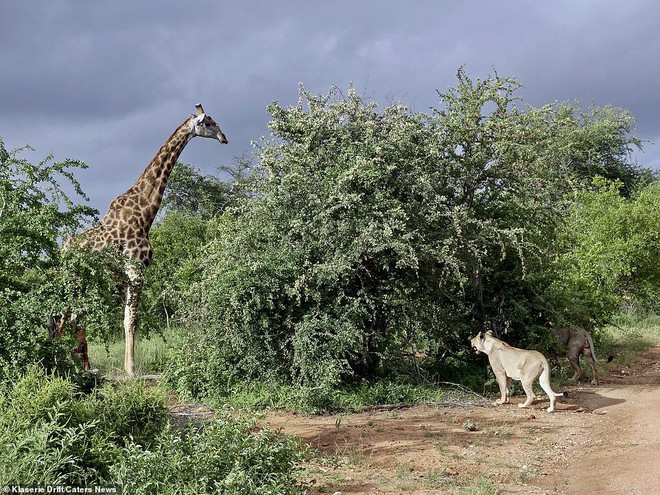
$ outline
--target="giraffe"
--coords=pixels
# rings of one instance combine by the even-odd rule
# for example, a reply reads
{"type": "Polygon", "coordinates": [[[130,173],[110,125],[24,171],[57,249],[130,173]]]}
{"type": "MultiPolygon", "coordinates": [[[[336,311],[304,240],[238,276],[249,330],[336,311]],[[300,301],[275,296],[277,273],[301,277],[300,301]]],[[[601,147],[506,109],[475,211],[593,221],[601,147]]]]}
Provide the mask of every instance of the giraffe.
{"type": "MultiPolygon", "coordinates": [[[[196,112],[184,121],[161,147],[134,184],[127,192],[113,200],[106,214],[97,225],[70,238],[63,244],[64,251],[72,246],[85,246],[93,250],[101,250],[108,246],[116,246],[119,252],[125,256],[127,260],[124,266],[125,278],[122,282],[126,292],[124,315],[125,344],[124,369],[129,376],[134,376],[134,340],[137,322],[137,310],[140,290],[142,285],[142,269],[148,266],[152,258],[152,250],[148,237],[149,231],[160,206],[169,177],[181,153],[190,140],[197,136],[215,139],[224,145],[229,142],[216,122],[205,113],[201,104],[196,104],[196,112]]],[[[57,336],[61,335],[63,327],[71,319],[79,346],[73,349],[82,356],[84,368],[89,369],[85,331],[85,326],[69,313],[60,318],[51,334],[57,336]]]]}

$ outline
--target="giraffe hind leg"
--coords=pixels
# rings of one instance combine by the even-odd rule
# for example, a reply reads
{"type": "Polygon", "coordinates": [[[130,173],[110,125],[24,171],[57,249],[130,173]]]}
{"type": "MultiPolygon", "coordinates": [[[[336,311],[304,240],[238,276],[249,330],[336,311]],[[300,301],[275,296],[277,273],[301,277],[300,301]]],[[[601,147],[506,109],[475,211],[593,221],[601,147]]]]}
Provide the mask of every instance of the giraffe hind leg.
{"type": "Polygon", "coordinates": [[[86,329],[85,325],[78,322],[78,318],[74,315],[72,318],[72,322],[74,329],[78,346],[73,348],[72,353],[80,355],[83,363],[83,369],[86,371],[90,371],[91,368],[88,355],[88,347],[86,337],[86,329]]]}

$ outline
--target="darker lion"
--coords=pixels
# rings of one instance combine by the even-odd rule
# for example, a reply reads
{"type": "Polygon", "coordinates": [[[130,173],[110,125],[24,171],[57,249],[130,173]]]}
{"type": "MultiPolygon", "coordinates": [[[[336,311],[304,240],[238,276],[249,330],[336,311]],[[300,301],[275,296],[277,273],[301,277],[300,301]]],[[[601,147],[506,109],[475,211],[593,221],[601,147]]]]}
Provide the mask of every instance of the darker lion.
{"type": "MultiPolygon", "coordinates": [[[[566,347],[568,360],[575,371],[574,375],[571,380],[576,381],[580,378],[583,372],[579,362],[580,354],[584,357],[590,367],[592,375],[591,383],[598,386],[598,377],[596,365],[600,364],[597,359],[592,338],[589,332],[580,327],[561,327],[559,328],[554,328],[553,332],[558,340],[566,347]]],[[[612,360],[611,356],[608,360],[608,362],[612,360]]]]}

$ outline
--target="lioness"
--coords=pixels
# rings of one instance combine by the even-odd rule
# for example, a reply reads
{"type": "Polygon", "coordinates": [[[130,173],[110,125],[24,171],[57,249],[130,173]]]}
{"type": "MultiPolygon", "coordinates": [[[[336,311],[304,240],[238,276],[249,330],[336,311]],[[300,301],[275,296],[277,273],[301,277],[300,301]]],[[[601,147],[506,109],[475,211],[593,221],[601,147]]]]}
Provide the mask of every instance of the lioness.
{"type": "MultiPolygon", "coordinates": [[[[574,375],[571,380],[576,381],[580,378],[583,372],[579,362],[580,355],[584,356],[591,370],[592,377],[591,382],[594,385],[598,385],[598,378],[596,364],[600,364],[597,359],[592,338],[589,332],[580,327],[568,328],[570,327],[562,327],[560,328],[554,328],[553,332],[558,340],[566,347],[568,360],[575,371],[574,375]]],[[[612,360],[611,356],[608,360],[608,362],[612,360]]]]}
{"type": "Polygon", "coordinates": [[[527,397],[526,401],[518,406],[527,408],[535,398],[533,390],[533,382],[538,378],[541,386],[548,396],[550,401],[550,405],[547,410],[550,413],[554,411],[556,398],[563,396],[554,392],[550,385],[550,368],[547,360],[540,352],[516,348],[492,336],[492,332],[481,332],[470,341],[475,351],[487,354],[501,393],[501,398],[495,401],[495,405],[509,403],[511,379],[520,380],[527,397]]]}

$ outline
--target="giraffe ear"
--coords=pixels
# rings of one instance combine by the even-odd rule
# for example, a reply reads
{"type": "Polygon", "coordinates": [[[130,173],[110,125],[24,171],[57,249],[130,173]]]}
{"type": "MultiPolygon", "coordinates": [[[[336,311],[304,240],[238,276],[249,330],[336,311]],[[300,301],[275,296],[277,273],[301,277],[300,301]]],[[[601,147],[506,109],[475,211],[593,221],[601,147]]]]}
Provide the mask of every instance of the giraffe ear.
{"type": "Polygon", "coordinates": [[[196,115],[198,116],[204,114],[204,110],[201,104],[199,103],[195,105],[196,109],[196,115]]]}

